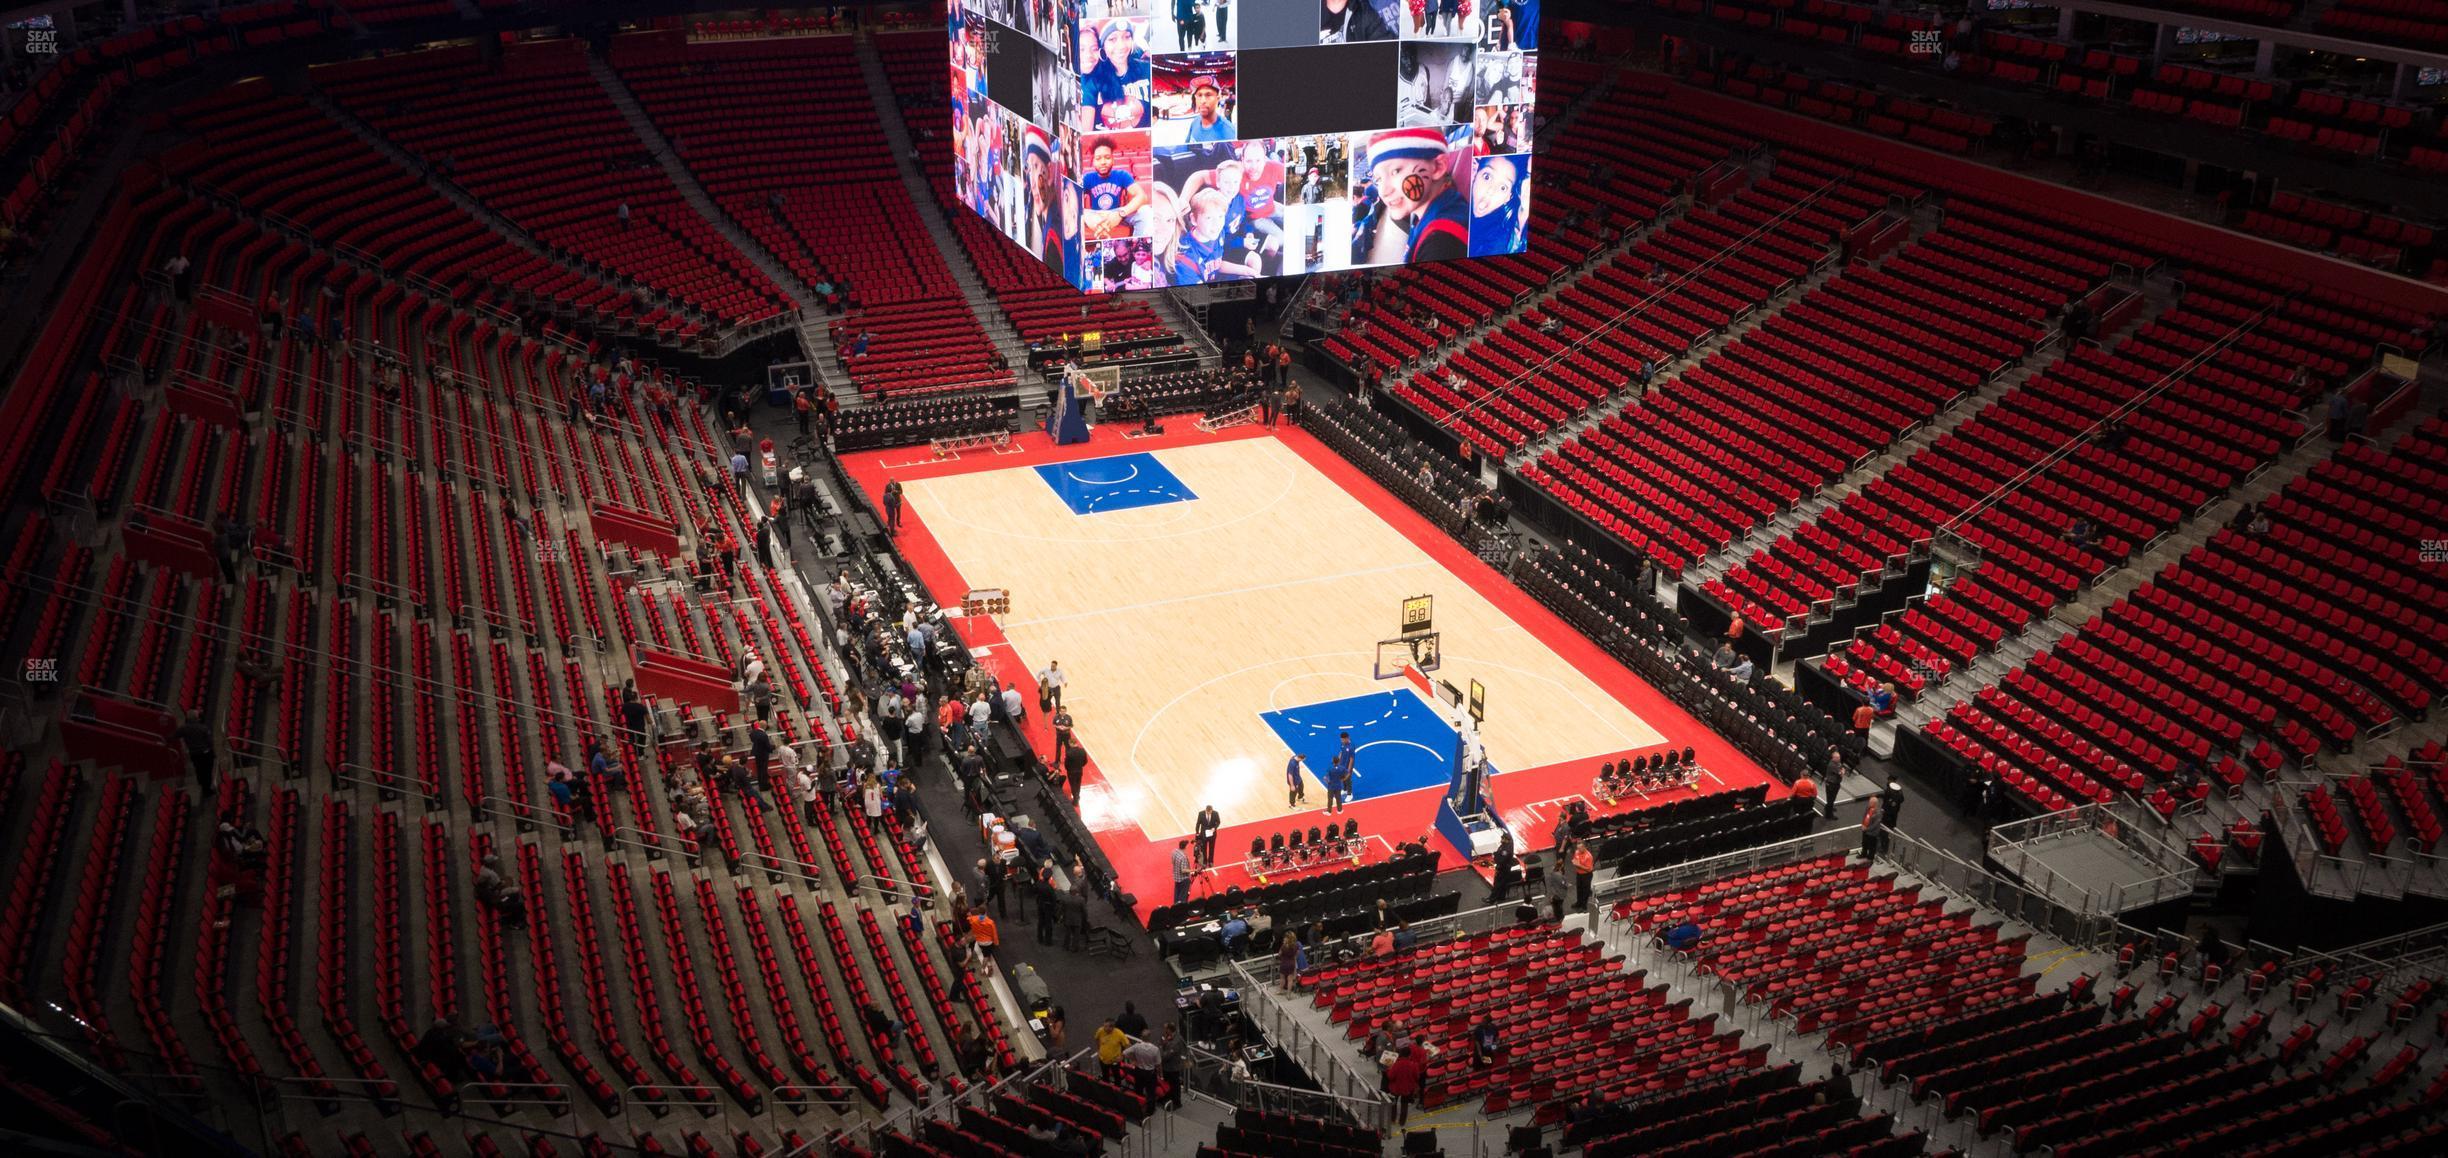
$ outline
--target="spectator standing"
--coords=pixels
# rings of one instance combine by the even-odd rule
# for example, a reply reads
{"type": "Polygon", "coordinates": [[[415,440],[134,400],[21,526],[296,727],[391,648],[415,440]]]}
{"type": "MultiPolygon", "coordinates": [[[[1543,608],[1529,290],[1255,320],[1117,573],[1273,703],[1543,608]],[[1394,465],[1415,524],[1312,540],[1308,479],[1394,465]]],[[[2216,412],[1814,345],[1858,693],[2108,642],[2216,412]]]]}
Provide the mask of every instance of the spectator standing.
{"type": "Polygon", "coordinates": [[[986,902],[992,902],[998,914],[1006,914],[1005,889],[1005,878],[1000,865],[990,859],[982,858],[976,864],[976,872],[980,880],[982,895],[985,899],[980,905],[981,910],[986,902]]]}
{"type": "Polygon", "coordinates": [[[1142,1038],[1135,1038],[1123,1049],[1122,1068],[1127,1081],[1144,1097],[1152,1100],[1156,1097],[1159,1072],[1163,1062],[1162,1051],[1156,1043],[1142,1038]]]}
{"type": "Polygon", "coordinates": [[[203,795],[209,799],[215,791],[217,764],[214,733],[199,719],[190,717],[181,721],[172,731],[167,738],[180,744],[188,759],[191,771],[203,795]]]}
{"type": "Polygon", "coordinates": [[[1862,837],[1862,856],[1866,859],[1873,858],[1884,850],[1886,840],[1883,813],[1883,798],[1873,795],[1865,798],[1866,805],[1861,823],[1862,837]]]}
{"type": "Polygon", "coordinates": [[[760,785],[768,782],[769,768],[776,746],[763,721],[759,720],[751,723],[748,734],[751,763],[755,780],[760,785]]]}
{"type": "Polygon", "coordinates": [[[1071,888],[1062,891],[1058,899],[1062,918],[1062,948],[1068,951],[1086,948],[1090,924],[1085,880],[1077,880],[1071,888]]]}
{"type": "Polygon", "coordinates": [[[1178,1111],[1182,1106],[1182,1090],[1189,1058],[1187,1041],[1181,1035],[1176,1025],[1167,1022],[1163,1027],[1156,1044],[1160,1052],[1160,1072],[1162,1080],[1163,1106],[1178,1111]]]}
{"type": "Polygon", "coordinates": [[[1508,832],[1502,838],[1493,858],[1493,873],[1488,903],[1492,905],[1503,903],[1513,882],[1518,866],[1512,835],[1508,832]]]}
{"type": "Polygon", "coordinates": [[[1094,1036],[1100,1077],[1110,1080],[1118,1079],[1122,1055],[1129,1043],[1128,1035],[1122,1032],[1111,1018],[1101,1022],[1094,1036]]]}
{"type": "Polygon", "coordinates": [[[1588,907],[1593,887],[1595,870],[1594,853],[1586,842],[1577,842],[1573,845],[1570,860],[1575,889],[1574,907],[1576,911],[1588,907]]]}
{"type": "Polygon", "coordinates": [[[622,709],[624,721],[632,746],[642,750],[647,746],[650,738],[648,731],[652,721],[652,712],[644,702],[631,682],[624,687],[622,709]]]}
{"type": "Polygon", "coordinates": [[[1041,945],[1053,945],[1055,941],[1055,932],[1061,916],[1061,901],[1060,892],[1053,883],[1050,871],[1041,870],[1034,887],[1034,898],[1037,908],[1037,943],[1041,945]]]}
{"type": "Polygon", "coordinates": [[[1395,1100],[1395,1122],[1399,1126],[1407,1123],[1410,1106],[1420,1091],[1424,1073],[1424,1068],[1416,1044],[1403,1050],[1396,1060],[1386,1071],[1382,1085],[1383,1091],[1395,1100]]]}
{"type": "Polygon", "coordinates": [[[1824,766],[1824,782],[1821,786],[1820,798],[1823,818],[1832,820],[1835,816],[1835,804],[1840,793],[1842,781],[1847,769],[1842,753],[1836,748],[1830,747],[1824,766]]]}
{"type": "Polygon", "coordinates": [[[1214,866],[1217,834],[1220,828],[1220,814],[1210,805],[1203,806],[1195,821],[1197,859],[1201,868],[1214,866]]]}
{"type": "Polygon", "coordinates": [[[776,697],[775,690],[767,674],[760,672],[756,679],[748,685],[747,694],[756,722],[763,723],[770,720],[776,697]]]}
{"type": "Polygon", "coordinates": [[[970,916],[970,938],[982,958],[989,963],[996,961],[999,944],[999,931],[995,921],[981,910],[972,912],[970,916]]]}
{"type": "Polygon", "coordinates": [[[1069,794],[1075,803],[1079,801],[1081,795],[1085,769],[1089,758],[1083,747],[1074,740],[1067,749],[1064,761],[1064,768],[1069,794]]]}

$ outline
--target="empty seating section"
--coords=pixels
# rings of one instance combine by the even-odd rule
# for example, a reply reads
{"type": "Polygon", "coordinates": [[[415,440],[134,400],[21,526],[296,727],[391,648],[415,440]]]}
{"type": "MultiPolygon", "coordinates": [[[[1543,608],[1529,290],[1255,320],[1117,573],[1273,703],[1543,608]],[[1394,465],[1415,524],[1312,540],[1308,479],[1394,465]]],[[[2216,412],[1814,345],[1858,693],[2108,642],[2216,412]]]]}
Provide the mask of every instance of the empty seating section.
{"type": "MultiPolygon", "coordinates": [[[[2124,1153],[2413,1154],[2435,1151],[2442,1133],[2426,1104],[2436,1087],[2408,1100],[2410,1066],[2385,1062],[2368,1077],[2350,1076],[2373,1041],[2368,1034],[2352,1037],[2325,1058],[2311,1050],[2327,1023],[2304,1022],[2272,1049],[2269,1008],[2233,1016],[2254,994],[2217,996],[2225,975],[2204,976],[2200,986],[2211,994],[2188,1018],[2172,982],[2187,953],[2168,952],[2162,969],[2172,985],[2144,1011],[2131,983],[2104,1004],[2094,1002],[2085,977],[2066,990],[1916,1025],[1864,1042],[1851,1054],[1854,1065],[1938,1115],[2021,1153],[2046,1152],[2072,1158],[2124,1153]]],[[[2406,1047],[2409,1065],[2420,1047],[2406,1047]]]]}
{"type": "Polygon", "coordinates": [[[2338,0],[2322,11],[2314,27],[2331,34],[2387,44],[2435,49],[2448,45],[2448,3],[2441,0],[2338,0]]]}
{"type": "Polygon", "coordinates": [[[21,239],[44,225],[57,197],[84,168],[79,155],[109,126],[123,96],[134,83],[168,78],[202,62],[232,52],[324,35],[328,30],[316,12],[323,0],[267,0],[257,3],[224,5],[211,15],[175,15],[158,23],[130,28],[53,56],[38,55],[29,47],[16,58],[31,73],[0,119],[0,219],[15,227],[21,239]]]}
{"type": "Polygon", "coordinates": [[[208,197],[228,198],[249,214],[301,227],[318,240],[382,272],[416,275],[453,290],[466,287],[493,310],[509,311],[531,298],[592,322],[640,327],[649,337],[670,324],[673,339],[693,338],[695,327],[642,311],[629,293],[589,274],[538,257],[466,214],[311,104],[262,81],[234,85],[182,107],[178,120],[201,135],[161,157],[162,168],[208,197]]]}
{"type": "Polygon", "coordinates": [[[451,0],[330,0],[334,5],[360,24],[373,24],[414,19],[455,18],[459,13],[459,6],[451,0]]]}
{"type": "MultiPolygon", "coordinates": [[[[2032,243],[1967,214],[1952,213],[1940,228],[1908,244],[1877,269],[1850,268],[1658,388],[1633,407],[1586,432],[1524,471],[1566,506],[1584,514],[1670,570],[1679,570],[1793,506],[2020,359],[2048,334],[2041,318],[2107,277],[2106,262],[2032,243]],[[1910,344],[1890,336],[1901,331],[1920,335],[1910,344]]],[[[1771,600],[1755,599],[1760,624],[1775,625],[1832,596],[1836,582],[1811,582],[1771,600]]]]}
{"type": "Polygon", "coordinates": [[[862,81],[853,41],[843,37],[797,37],[687,45],[668,32],[618,37],[610,57],[657,125],[722,209],[812,288],[831,282],[846,313],[831,324],[851,379],[867,394],[974,388],[1009,383],[1010,373],[982,331],[899,179],[898,164],[875,125],[880,114],[862,81]],[[862,332],[871,335],[863,354],[846,350],[862,332]]]}
{"type": "MultiPolygon", "coordinates": [[[[1655,96],[1626,88],[1600,91],[1574,114],[1573,128],[1541,157],[1542,178],[1533,207],[1532,250],[1515,257],[1423,265],[1382,273],[1365,301],[1323,346],[1329,354],[1354,366],[1365,360],[1390,371],[1433,349],[1441,339],[1478,327],[1615,244],[1624,233],[1650,223],[1704,171],[1754,150],[1758,142],[1684,119],[1660,107],[1655,96]]],[[[1541,113],[1552,116],[1549,90],[1541,85],[1541,113]]]]}
{"type": "MultiPolygon", "coordinates": [[[[2448,588],[2420,559],[2419,542],[2448,535],[2448,509],[2436,496],[2448,476],[2448,422],[2434,416],[2390,451],[2351,445],[2262,505],[2270,530],[2225,529],[2022,669],[1927,726],[1927,736],[1968,765],[1977,765],[2044,807],[2110,797],[2121,786],[2165,817],[2218,787],[2230,789],[2322,752],[2348,748],[2360,734],[2424,712],[2448,684],[2448,665],[2436,645],[2448,588]],[[2203,774],[2198,788],[2177,774],[2188,765],[2203,774]]],[[[2406,781],[2386,774],[2299,799],[2332,852],[2345,846],[2352,817],[2366,845],[2387,847],[2394,832],[2434,842],[2439,822],[2406,781]]]]}
{"type": "Polygon", "coordinates": [[[1361,1158],[1383,1154],[1383,1133],[1343,1121],[1240,1106],[1229,1124],[1219,1126],[1215,1146],[1200,1145],[1197,1158],[1276,1158],[1283,1155],[1299,1155],[1303,1158],[1361,1158]]]}
{"type": "MultiPolygon", "coordinates": [[[[584,511],[601,501],[669,517],[689,534],[748,534],[746,504],[696,470],[720,438],[696,406],[656,414],[624,392],[592,423],[569,422],[566,398],[598,365],[584,348],[522,336],[169,184],[134,184],[102,224],[75,279],[53,313],[12,393],[5,479],[28,518],[11,532],[2,635],[60,659],[88,696],[168,705],[208,722],[228,751],[215,798],[68,765],[0,764],[0,808],[27,821],[5,860],[10,935],[0,941],[0,994],[78,1011],[100,1056],[143,1054],[149,1079],[235,1099],[229,1071],[299,1077],[296,1091],[326,1105],[363,1098],[504,1107],[564,1097],[616,1118],[622,1103],[721,1100],[830,1131],[843,1096],[880,1101],[949,1069],[955,1030],[1019,1059],[957,942],[851,906],[832,908],[700,862],[728,848],[821,880],[928,878],[899,820],[728,807],[706,821],[723,839],[681,842],[660,786],[686,761],[619,739],[617,671],[598,660],[651,638],[724,660],[754,649],[782,679],[776,727],[822,759],[835,691],[802,614],[761,571],[706,601],[679,593],[682,562],[593,537],[584,511]],[[477,817],[558,822],[543,784],[546,760],[582,766],[587,738],[606,739],[631,791],[596,791],[595,823],[666,851],[653,868],[618,873],[548,825],[476,831],[477,817]],[[37,495],[117,519],[204,525],[224,514],[255,529],[235,576],[80,543],[52,523],[37,495]],[[500,1070],[472,1077],[427,1029],[442,1018],[501,1028],[500,1070]],[[239,307],[233,319],[138,280],[176,252],[239,307]],[[381,347],[313,339],[295,324],[254,325],[255,304],[274,294],[381,347]],[[474,878],[487,852],[526,900],[523,934],[477,900],[474,878]],[[853,998],[863,991],[912,1027],[905,1045],[864,1040],[853,998]],[[262,863],[235,858],[212,835],[224,815],[264,831],[262,863]],[[654,599],[594,564],[607,553],[618,568],[669,578],[654,599]],[[814,952],[804,938],[820,922],[859,929],[814,952]],[[220,398],[263,421],[242,426],[194,400],[220,398]]],[[[240,205],[351,238],[358,203],[406,210],[399,183],[376,179],[325,216],[289,184],[308,170],[384,171],[305,105],[252,95],[205,107],[278,125],[249,166],[216,139],[188,159],[240,205]]],[[[736,704],[656,704],[664,715],[740,743],[736,704]]],[[[282,1152],[364,1151],[307,1130],[282,1152]]]]}
{"type": "Polygon", "coordinates": [[[1706,0],[1649,0],[1655,7],[1693,18],[1703,15],[1733,28],[1838,47],[1850,47],[1900,63],[1921,64],[1931,59],[1918,51],[1913,34],[1930,32],[1942,27],[1936,12],[1895,12],[1838,0],[1755,0],[1755,4],[1711,3],[1706,0]]]}
{"type": "Polygon", "coordinates": [[[1110,356],[1125,348],[1133,358],[1180,355],[1184,348],[1175,330],[1148,301],[1136,296],[1079,294],[1066,285],[1057,269],[1005,238],[954,198],[949,151],[929,148],[930,142],[950,140],[949,107],[942,90],[943,46],[937,36],[919,33],[873,37],[902,115],[920,146],[920,167],[937,204],[995,302],[1024,344],[1056,346],[1064,335],[1099,332],[1110,356]]]}
{"type": "Polygon", "coordinates": [[[1433,418],[1455,424],[1485,452],[1500,456],[1569,420],[1657,366],[1682,356],[1809,272],[1834,236],[1876,210],[1877,195],[1851,188],[1843,172],[1791,160],[1757,184],[1670,222],[1498,329],[1454,353],[1436,374],[1416,376],[1395,391],[1433,418]]]}
{"type": "Polygon", "coordinates": [[[695,311],[702,325],[739,326],[770,320],[790,309],[786,295],[688,205],[592,76],[581,41],[567,39],[514,45],[488,64],[473,49],[447,48],[326,66],[313,70],[314,83],[340,105],[545,244],[602,268],[607,275],[659,290],[695,311]]]}
{"type": "Polygon", "coordinates": [[[1761,1006],[1802,1033],[1826,1032],[1831,1044],[1855,1044],[1911,1020],[2007,1004],[2031,995],[2036,979],[2023,974],[2025,937],[2003,937],[1999,921],[1977,921],[1978,910],[1949,913],[1945,896],[1923,897],[1921,885],[1899,885],[1894,874],[1849,857],[1831,856],[1765,869],[1675,892],[1630,898],[1614,906],[1610,916],[1643,933],[1659,933],[1688,919],[1701,925],[1702,939],[1688,956],[1696,972],[1725,982],[1747,1003],[1761,1006]]]}
{"type": "Polygon", "coordinates": [[[1011,396],[923,395],[916,397],[877,403],[841,411],[834,419],[834,446],[842,452],[949,439],[1010,433],[1017,417],[1017,400],[1011,396]]]}
{"type": "Polygon", "coordinates": [[[1490,1114],[1535,1105],[1543,1121],[1560,1119],[1563,1108],[1594,1088],[1619,1096],[1764,1066],[1767,1049],[1745,1049],[1739,1031],[1719,1034],[1716,1015],[1692,1018],[1689,999],[1669,1002],[1664,984],[1653,985],[1580,933],[1525,925],[1423,946],[1409,952],[1325,967],[1305,976],[1316,1003],[1356,1041],[1378,1028],[1398,1029],[1435,1047],[1419,1100],[1428,1109],[1481,1099],[1490,1114]],[[1474,1068],[1469,1033],[1482,1020],[1493,1022],[1510,1048],[1497,1066],[1474,1068]]]}
{"type": "Polygon", "coordinates": [[[2430,252],[2436,239],[2436,229],[2398,217],[2283,191],[2272,195],[2267,210],[2246,210],[2237,225],[2256,236],[2282,241],[2302,248],[2333,253],[2384,268],[2397,269],[2412,251],[2430,252]]]}
{"type": "Polygon", "coordinates": [[[1820,119],[1851,126],[1945,152],[1966,153],[1996,130],[1997,119],[1889,94],[1855,83],[1811,76],[1768,62],[1728,55],[1719,61],[1716,70],[1697,70],[1688,77],[1692,83],[1820,119]]]}
{"type": "Polygon", "coordinates": [[[2107,568],[2116,566],[2307,435],[2295,413],[2317,402],[2318,378],[2294,383],[2298,367],[2335,381],[2370,361],[2372,340],[2315,327],[2318,302],[2264,297],[2267,291],[2201,274],[2181,301],[2108,350],[2083,346],[1854,497],[1860,519],[1883,519],[1881,550],[1949,525],[1981,549],[1986,566],[1854,643],[1829,669],[1858,687],[1890,681],[1911,694],[2043,616],[2107,568]]]}

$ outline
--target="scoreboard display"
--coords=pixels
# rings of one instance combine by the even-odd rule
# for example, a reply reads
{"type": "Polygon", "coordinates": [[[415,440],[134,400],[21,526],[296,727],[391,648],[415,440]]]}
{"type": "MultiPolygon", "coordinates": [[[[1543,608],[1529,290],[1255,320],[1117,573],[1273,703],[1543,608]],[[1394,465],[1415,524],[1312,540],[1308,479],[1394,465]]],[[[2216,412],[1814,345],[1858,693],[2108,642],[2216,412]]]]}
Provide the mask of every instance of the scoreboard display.
{"type": "Polygon", "coordinates": [[[954,188],[963,203],[1084,292],[1128,291],[1522,252],[1530,210],[1539,0],[952,0],[948,21],[954,188]]]}

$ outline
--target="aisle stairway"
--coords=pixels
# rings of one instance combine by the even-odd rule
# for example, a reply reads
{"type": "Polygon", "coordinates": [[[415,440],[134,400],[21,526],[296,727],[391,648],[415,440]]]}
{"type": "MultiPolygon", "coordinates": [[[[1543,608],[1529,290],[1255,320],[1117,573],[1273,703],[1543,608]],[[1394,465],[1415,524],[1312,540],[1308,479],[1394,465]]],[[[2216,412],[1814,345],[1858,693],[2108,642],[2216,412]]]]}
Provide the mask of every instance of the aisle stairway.
{"type": "Polygon", "coordinates": [[[586,55],[588,70],[691,207],[716,227],[729,242],[758,266],[776,285],[785,288],[803,315],[814,303],[812,290],[786,269],[722,210],[693,176],[674,143],[663,136],[630,89],[600,54],[590,50],[586,55]]]}
{"type": "Polygon", "coordinates": [[[1027,351],[1015,328],[1002,317],[960,241],[928,189],[924,174],[913,156],[912,140],[905,119],[896,112],[886,116],[881,110],[897,109],[898,102],[872,40],[862,37],[857,54],[859,67],[879,116],[877,121],[897,165],[901,182],[934,247],[949,266],[967,304],[982,329],[991,336],[1007,367],[1018,373],[1027,367],[1027,351]]]}

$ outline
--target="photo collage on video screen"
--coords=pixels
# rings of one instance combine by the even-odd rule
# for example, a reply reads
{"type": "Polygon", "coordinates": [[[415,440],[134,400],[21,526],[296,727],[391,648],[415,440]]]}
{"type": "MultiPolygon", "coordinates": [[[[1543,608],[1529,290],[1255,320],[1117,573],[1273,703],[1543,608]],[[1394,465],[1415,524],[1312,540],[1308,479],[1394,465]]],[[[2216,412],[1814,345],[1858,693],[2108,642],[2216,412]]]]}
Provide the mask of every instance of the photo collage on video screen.
{"type": "Polygon", "coordinates": [[[1538,65],[1538,0],[955,0],[949,18],[954,196],[1083,291],[1118,292],[1522,252],[1527,247],[1538,65]]]}

